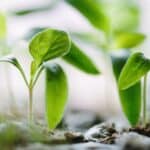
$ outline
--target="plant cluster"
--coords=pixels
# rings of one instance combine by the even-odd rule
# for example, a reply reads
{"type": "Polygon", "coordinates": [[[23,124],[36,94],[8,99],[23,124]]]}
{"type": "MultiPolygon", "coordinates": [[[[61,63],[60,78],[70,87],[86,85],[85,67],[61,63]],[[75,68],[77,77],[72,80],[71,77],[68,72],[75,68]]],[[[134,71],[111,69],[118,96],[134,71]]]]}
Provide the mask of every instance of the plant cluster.
{"type": "MultiPolygon", "coordinates": [[[[140,17],[139,16],[139,7],[132,1],[122,0],[124,1],[116,0],[110,2],[101,0],[101,1],[86,0],[65,0],[65,3],[74,8],[85,18],[86,18],[96,31],[96,34],[90,33],[70,33],[71,37],[76,37],[86,44],[87,42],[94,43],[105,55],[109,62],[111,62],[112,72],[116,81],[118,94],[120,98],[120,102],[124,113],[132,126],[137,125],[140,117],[142,101],[141,98],[141,77],[149,71],[149,59],[147,59],[140,53],[131,54],[133,49],[142,43],[145,39],[145,35],[141,33],[137,32],[140,17]]],[[[38,78],[43,70],[46,69],[46,115],[48,122],[49,128],[55,128],[62,117],[67,97],[67,82],[65,74],[59,65],[50,65],[46,62],[58,57],[62,57],[62,59],[75,66],[86,73],[95,74],[99,74],[100,72],[88,56],[89,55],[84,54],[77,44],[74,43],[73,38],[69,38],[67,33],[59,30],[38,27],[34,29],[28,34],[28,38],[34,35],[29,45],[29,49],[30,53],[33,58],[30,69],[30,80],[28,81],[22,67],[16,58],[8,57],[2,58],[1,61],[9,62],[18,68],[24,79],[29,91],[29,120],[33,121],[32,111],[33,90],[38,78]]],[[[146,77],[145,75],[143,94],[144,92],[143,103],[143,119],[146,124],[146,77]]],[[[34,9],[32,10],[23,10],[15,13],[15,15],[24,15],[37,12],[44,9],[34,9]]],[[[50,9],[52,6],[45,6],[44,10],[50,9]]],[[[58,3],[55,3],[54,7],[58,3]]]]}

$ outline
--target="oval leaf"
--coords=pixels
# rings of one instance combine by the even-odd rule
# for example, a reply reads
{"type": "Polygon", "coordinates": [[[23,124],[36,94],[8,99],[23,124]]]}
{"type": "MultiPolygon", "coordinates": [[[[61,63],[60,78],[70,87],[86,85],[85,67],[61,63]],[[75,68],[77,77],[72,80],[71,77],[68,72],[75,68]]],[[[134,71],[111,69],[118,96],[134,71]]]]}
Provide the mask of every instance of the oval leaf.
{"type": "Polygon", "coordinates": [[[141,111],[141,104],[142,106],[141,101],[142,101],[141,98],[141,83],[139,80],[139,82],[129,88],[125,90],[119,90],[119,94],[122,107],[123,111],[128,119],[128,120],[132,126],[138,125],[137,124],[138,122],[140,117],[141,111]]]}
{"type": "Polygon", "coordinates": [[[64,111],[67,100],[68,90],[67,79],[64,72],[63,71],[61,67],[55,64],[56,65],[48,65],[44,66],[46,67],[46,105],[45,103],[46,111],[46,116],[48,124],[48,126],[50,129],[54,129],[58,124],[61,121],[64,111]]]}
{"type": "Polygon", "coordinates": [[[63,31],[51,29],[47,29],[43,31],[34,36],[29,45],[29,49],[32,56],[35,60],[37,62],[40,64],[51,59],[62,56],[69,52],[70,46],[70,41],[69,37],[67,33],[63,31]]]}
{"type": "Polygon", "coordinates": [[[142,77],[150,70],[150,59],[147,59],[142,53],[138,52],[133,54],[132,54],[129,58],[122,71],[119,78],[119,88],[122,89],[126,89],[138,82],[141,78],[142,77]]]}
{"type": "MultiPolygon", "coordinates": [[[[131,86],[129,89],[123,90],[119,90],[119,86],[118,89],[118,93],[120,98],[120,102],[122,107],[122,109],[124,113],[131,125],[133,125],[133,126],[137,124],[139,120],[141,111],[141,85],[140,81],[135,85],[131,86]]],[[[118,52],[113,53],[111,56],[112,61],[112,65],[115,77],[117,82],[121,71],[125,64],[130,54],[130,52],[126,50],[122,50],[124,51],[120,51],[118,55],[118,52]]]]}
{"type": "Polygon", "coordinates": [[[66,61],[78,68],[83,71],[90,74],[98,74],[100,73],[98,69],[97,69],[95,65],[87,55],[82,52],[79,48],[80,47],[78,47],[72,42],[71,48],[69,53],[63,57],[65,61],[66,61]]]}
{"type": "Polygon", "coordinates": [[[107,16],[105,16],[104,12],[101,10],[104,9],[100,6],[100,2],[96,0],[96,1],[93,2],[93,0],[65,0],[79,11],[81,12],[83,16],[84,16],[89,20],[92,25],[101,30],[103,30],[103,31],[108,33],[109,29],[109,22],[107,16]]]}
{"type": "Polygon", "coordinates": [[[146,38],[144,34],[138,33],[119,33],[121,34],[117,35],[115,39],[113,44],[115,45],[112,47],[117,48],[132,48],[142,43],[145,39],[146,38]]]}

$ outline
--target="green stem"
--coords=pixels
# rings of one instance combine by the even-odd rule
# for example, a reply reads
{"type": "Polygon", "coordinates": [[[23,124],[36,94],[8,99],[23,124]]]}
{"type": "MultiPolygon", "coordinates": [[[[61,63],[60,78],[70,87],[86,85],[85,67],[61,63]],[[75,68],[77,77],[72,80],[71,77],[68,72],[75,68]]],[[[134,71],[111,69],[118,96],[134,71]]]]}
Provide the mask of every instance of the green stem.
{"type": "Polygon", "coordinates": [[[144,77],[144,81],[143,90],[143,121],[144,127],[146,125],[147,113],[146,113],[147,99],[147,73],[144,77]]]}
{"type": "Polygon", "coordinates": [[[33,88],[31,87],[29,87],[29,117],[28,115],[29,119],[29,123],[32,124],[33,120],[33,88]]]}
{"type": "Polygon", "coordinates": [[[40,75],[44,68],[45,67],[41,66],[35,76],[33,80],[32,85],[34,87],[40,75]]]}

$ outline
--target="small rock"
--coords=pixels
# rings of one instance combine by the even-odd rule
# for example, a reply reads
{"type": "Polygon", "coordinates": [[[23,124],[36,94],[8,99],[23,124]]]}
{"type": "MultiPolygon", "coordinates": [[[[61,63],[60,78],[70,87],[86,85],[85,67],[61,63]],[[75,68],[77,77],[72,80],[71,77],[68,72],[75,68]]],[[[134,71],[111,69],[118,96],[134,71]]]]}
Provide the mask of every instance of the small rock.
{"type": "Polygon", "coordinates": [[[78,132],[68,132],[64,134],[66,135],[65,136],[68,141],[75,143],[84,142],[85,141],[84,138],[83,134],[82,134],[78,132]]]}
{"type": "Polygon", "coordinates": [[[118,133],[115,128],[114,124],[110,123],[103,123],[98,125],[97,125],[88,130],[85,134],[85,138],[90,141],[99,142],[107,144],[113,144],[115,140],[118,135],[118,133]]]}
{"type": "Polygon", "coordinates": [[[72,111],[66,115],[64,121],[65,119],[65,122],[69,129],[70,130],[76,131],[83,132],[90,128],[96,124],[100,123],[104,120],[95,114],[95,113],[87,111],[75,110],[73,111],[72,111]]]}
{"type": "Polygon", "coordinates": [[[116,140],[116,144],[118,144],[121,148],[121,150],[149,150],[150,148],[150,139],[146,137],[136,133],[132,132],[128,133],[125,133],[122,135],[116,140]]]}

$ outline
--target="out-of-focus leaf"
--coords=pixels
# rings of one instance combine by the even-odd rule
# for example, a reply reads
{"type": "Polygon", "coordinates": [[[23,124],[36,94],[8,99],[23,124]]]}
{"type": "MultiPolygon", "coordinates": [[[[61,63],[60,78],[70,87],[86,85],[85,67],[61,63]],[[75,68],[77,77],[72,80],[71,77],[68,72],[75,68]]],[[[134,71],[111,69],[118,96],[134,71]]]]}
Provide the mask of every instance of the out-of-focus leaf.
{"type": "Polygon", "coordinates": [[[104,9],[106,14],[108,14],[110,22],[111,22],[111,26],[114,33],[123,32],[132,31],[136,31],[137,27],[139,26],[140,18],[140,11],[139,7],[136,2],[135,0],[102,0],[101,1],[103,5],[103,9],[104,9]]]}
{"type": "Polygon", "coordinates": [[[48,124],[49,129],[54,129],[58,124],[61,121],[64,111],[67,100],[68,90],[67,79],[65,75],[65,74],[60,66],[55,64],[56,65],[46,65],[46,101],[45,105],[46,109],[46,117],[48,124]]]}
{"type": "Polygon", "coordinates": [[[144,53],[138,52],[133,54],[129,57],[129,58],[127,62],[123,68],[123,70],[121,72],[119,79],[119,88],[122,89],[126,89],[130,87],[139,81],[143,75],[144,76],[150,69],[150,59],[146,58],[143,54],[144,53]]]}
{"type": "MultiPolygon", "coordinates": [[[[118,89],[118,93],[120,98],[120,102],[122,107],[122,109],[125,115],[132,126],[136,125],[138,122],[140,117],[141,109],[141,84],[139,80],[138,83],[137,83],[129,88],[125,90],[119,90],[119,86],[118,89]]],[[[126,50],[124,50],[119,52],[121,54],[118,54],[118,52],[116,52],[111,55],[112,63],[112,65],[114,73],[116,80],[117,83],[120,73],[126,62],[130,54],[130,52],[126,50]]]]}
{"type": "Polygon", "coordinates": [[[99,71],[90,58],[79,49],[79,47],[77,47],[72,41],[70,52],[66,55],[63,57],[65,61],[66,61],[71,64],[83,71],[90,74],[97,74],[101,73],[99,71]]]}
{"type": "Polygon", "coordinates": [[[103,7],[102,7],[100,2],[97,0],[95,0],[93,3],[93,0],[64,0],[67,2],[77,9],[80,13],[88,19],[92,25],[101,30],[107,33],[108,33],[110,29],[109,25],[109,21],[106,15],[105,15],[103,11],[103,7]]]}
{"type": "Polygon", "coordinates": [[[6,23],[6,18],[4,14],[2,13],[0,13],[0,40],[3,39],[5,39],[7,30],[6,23]]]}
{"type": "Polygon", "coordinates": [[[35,35],[31,41],[29,45],[29,49],[30,53],[34,59],[34,65],[34,69],[32,66],[31,71],[33,74],[34,72],[43,62],[48,61],[55,58],[62,56],[69,52],[70,48],[70,39],[67,33],[63,31],[52,29],[47,29],[35,35]],[[35,67],[36,66],[36,69],[35,67]]]}
{"type": "Polygon", "coordinates": [[[0,40],[0,57],[3,56],[4,56],[8,55],[11,51],[11,49],[7,43],[7,41],[5,40],[0,40]]]}
{"type": "Polygon", "coordinates": [[[53,8],[59,1],[60,0],[56,0],[52,1],[49,3],[45,5],[39,7],[31,8],[24,9],[18,10],[11,12],[11,14],[19,16],[28,15],[34,13],[42,12],[43,11],[47,11],[53,9],[53,8]]]}
{"type": "Polygon", "coordinates": [[[132,48],[140,44],[145,40],[146,36],[144,34],[138,33],[122,33],[118,35],[117,35],[114,41],[113,46],[115,48],[132,48]]]}
{"type": "Polygon", "coordinates": [[[101,50],[105,50],[106,49],[102,47],[106,47],[105,46],[107,42],[105,37],[104,34],[103,34],[100,32],[72,32],[70,33],[73,38],[76,38],[81,40],[82,42],[86,43],[90,44],[89,43],[94,45],[101,49],[101,50]]]}

